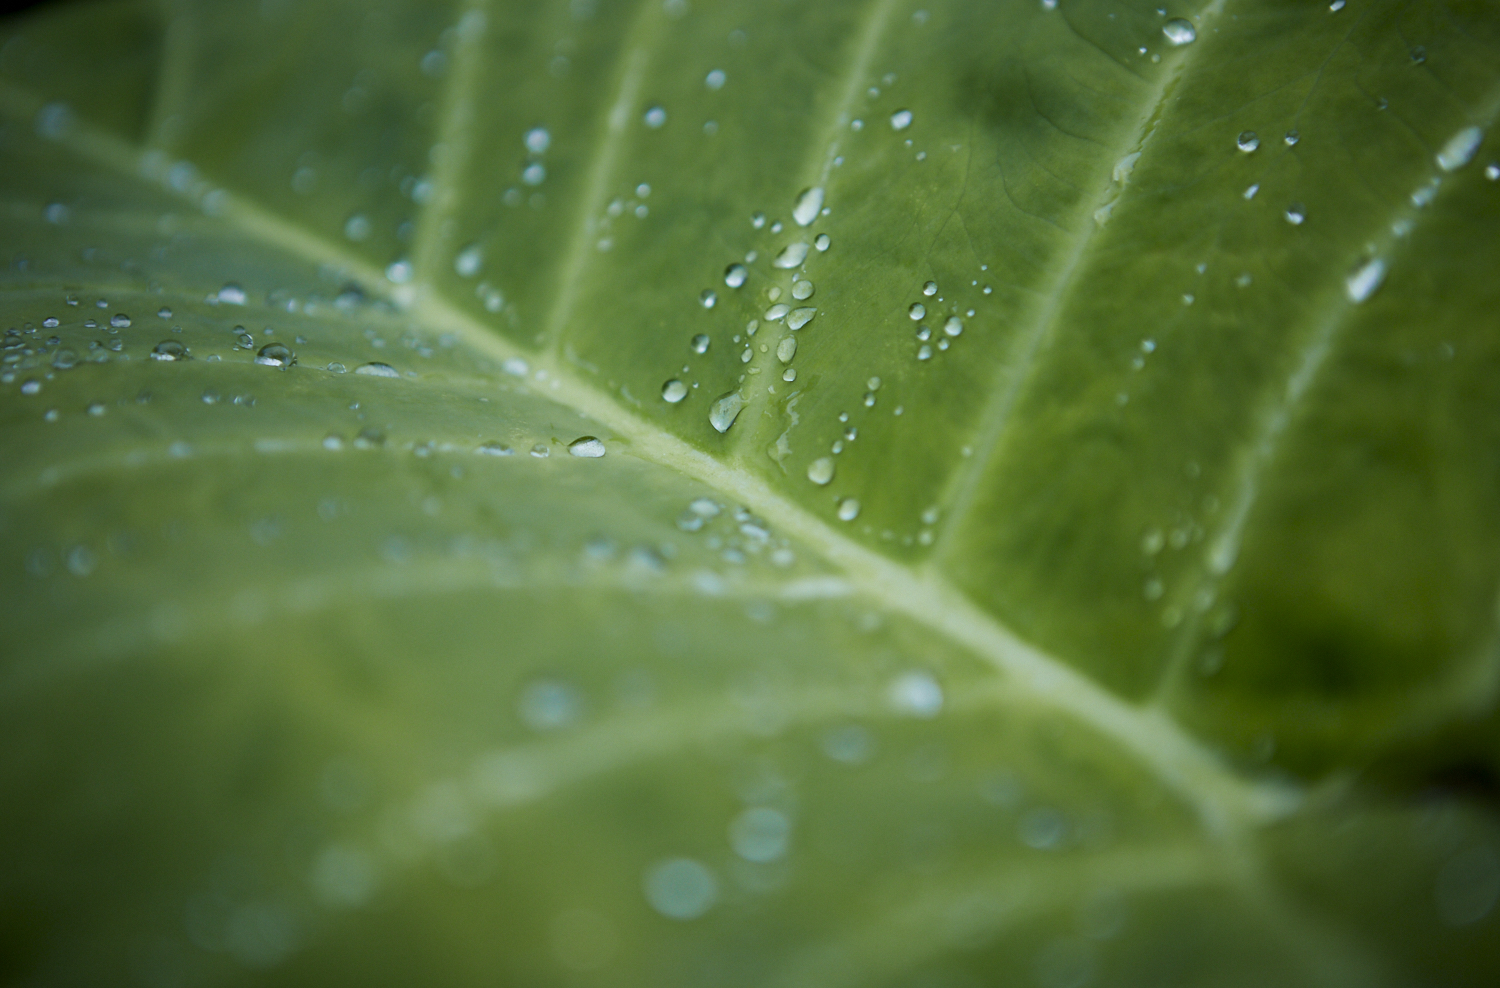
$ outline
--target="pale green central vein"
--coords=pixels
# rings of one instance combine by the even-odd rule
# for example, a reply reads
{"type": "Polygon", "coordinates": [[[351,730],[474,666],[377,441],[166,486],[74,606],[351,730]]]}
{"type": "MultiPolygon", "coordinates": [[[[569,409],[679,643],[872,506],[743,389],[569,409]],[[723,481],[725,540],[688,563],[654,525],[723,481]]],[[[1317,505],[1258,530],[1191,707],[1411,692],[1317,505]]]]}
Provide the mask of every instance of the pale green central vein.
{"type": "MultiPolygon", "coordinates": [[[[826,523],[776,492],[759,476],[723,463],[632,413],[579,380],[554,356],[539,360],[548,377],[543,394],[611,428],[623,440],[620,450],[706,483],[742,503],[843,570],[852,589],[968,648],[1010,678],[1011,685],[1040,705],[1070,717],[1115,742],[1143,764],[1186,805],[1193,807],[1209,834],[1246,855],[1245,828],[1283,815],[1296,805],[1282,787],[1244,780],[1226,768],[1216,755],[1162,714],[1130,705],[1058,659],[1027,644],[936,574],[914,572],[833,531],[826,523]]],[[[228,194],[219,215],[245,235],[309,261],[341,269],[382,291],[388,288],[378,272],[344,250],[250,203],[228,194]]],[[[433,295],[423,293],[408,310],[431,329],[455,333],[477,351],[500,360],[525,354],[460,309],[433,295]]],[[[141,153],[112,136],[80,124],[64,140],[78,154],[139,181],[141,153]]],[[[29,118],[40,106],[40,99],[0,86],[0,105],[15,115],[29,118]]]]}
{"type": "MultiPolygon", "coordinates": [[[[930,558],[936,567],[965,542],[959,534],[980,494],[988,468],[998,454],[1018,398],[1035,367],[1037,354],[1046,340],[1057,328],[1061,313],[1100,231],[1107,224],[1108,214],[1123,191],[1112,174],[1107,174],[1091,195],[1081,197],[1067,225],[1073,232],[1067,250],[1061,255],[1031,320],[1017,335],[1012,358],[1002,364],[989,390],[990,398],[979,417],[972,457],[950,482],[949,503],[930,558]]],[[[1214,0],[1198,15],[1199,41],[1181,52],[1143,96],[1142,111],[1118,146],[1117,159],[1143,150],[1150,140],[1173,92],[1196,56],[1206,47],[1204,23],[1219,16],[1227,0],[1214,0]]]]}

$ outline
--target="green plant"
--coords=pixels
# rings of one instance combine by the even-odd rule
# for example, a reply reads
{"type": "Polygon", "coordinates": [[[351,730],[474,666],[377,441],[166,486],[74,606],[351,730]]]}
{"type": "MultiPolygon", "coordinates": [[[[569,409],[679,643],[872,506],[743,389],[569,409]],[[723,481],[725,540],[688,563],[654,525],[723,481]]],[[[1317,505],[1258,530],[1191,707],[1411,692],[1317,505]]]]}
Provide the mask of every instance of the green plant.
{"type": "Polygon", "coordinates": [[[1500,968],[1496,589],[1500,582],[1500,169],[1490,132],[1500,108],[1500,9],[1492,2],[926,2],[161,2],[55,4],[0,32],[4,365],[0,370],[0,563],[7,613],[0,677],[0,969],[13,984],[1205,985],[1492,985],[1500,968]]]}

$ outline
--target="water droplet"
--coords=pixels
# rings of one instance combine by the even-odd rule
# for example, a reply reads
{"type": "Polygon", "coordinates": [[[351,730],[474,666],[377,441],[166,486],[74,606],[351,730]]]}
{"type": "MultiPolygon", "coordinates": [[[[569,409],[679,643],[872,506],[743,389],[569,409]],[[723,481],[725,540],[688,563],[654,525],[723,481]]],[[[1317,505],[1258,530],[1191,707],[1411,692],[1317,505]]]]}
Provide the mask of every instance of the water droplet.
{"type": "Polygon", "coordinates": [[[798,225],[805,227],[811,224],[818,216],[824,204],[825,194],[823,187],[819,186],[806,189],[798,196],[793,211],[793,218],[798,225]]]}
{"type": "Polygon", "coordinates": [[[900,109],[891,114],[890,120],[890,124],[893,129],[900,132],[910,126],[913,121],[913,115],[911,111],[906,109],[900,109]]]}
{"type": "Polygon", "coordinates": [[[908,309],[908,316],[914,321],[918,321],[922,319],[926,316],[926,307],[921,303],[917,302],[910,305],[908,309]]]}
{"type": "Polygon", "coordinates": [[[801,265],[805,260],[809,251],[809,245],[804,242],[796,242],[786,246],[776,257],[773,261],[773,267],[780,269],[792,269],[801,265]]]}
{"type": "Polygon", "coordinates": [[[673,378],[664,382],[661,391],[662,398],[671,405],[681,402],[687,395],[689,390],[686,384],[679,379],[673,378]]]}
{"type": "Polygon", "coordinates": [[[530,451],[530,455],[536,458],[546,458],[550,456],[550,450],[549,446],[543,443],[538,443],[533,445],[530,451]]]}
{"type": "Polygon", "coordinates": [[[766,222],[766,217],[764,213],[757,211],[751,215],[751,223],[753,228],[760,229],[764,227],[766,222]]]}
{"type": "Polygon", "coordinates": [[[946,335],[950,337],[956,337],[962,334],[963,330],[963,324],[961,319],[957,316],[951,316],[944,322],[943,329],[946,335]]]}
{"type": "Polygon", "coordinates": [[[295,354],[287,347],[278,343],[270,343],[260,349],[255,359],[255,363],[286,369],[296,363],[295,354]]]}
{"type": "Polygon", "coordinates": [[[837,516],[839,520],[847,522],[855,520],[858,516],[861,509],[861,505],[857,498],[845,498],[839,501],[837,511],[837,516]]]}
{"type": "MultiPolygon", "coordinates": [[[[86,413],[93,417],[102,417],[106,412],[106,406],[101,402],[95,401],[86,406],[86,413]]],[[[28,394],[35,394],[40,388],[40,382],[29,381],[22,385],[22,392],[28,394]],[[26,390],[28,386],[32,387],[30,391],[26,390]]]]}
{"type": "Polygon", "coordinates": [[[794,283],[791,290],[793,298],[797,300],[805,300],[811,297],[814,293],[815,289],[813,283],[807,280],[799,280],[794,283]]]}
{"type": "Polygon", "coordinates": [[[924,285],[922,291],[923,295],[930,297],[936,295],[938,288],[937,282],[928,280],[924,285]]]}
{"type": "Polygon", "coordinates": [[[236,283],[227,283],[217,292],[217,300],[220,304],[245,305],[247,300],[247,296],[244,290],[236,283]]]}
{"type": "Polygon", "coordinates": [[[650,128],[655,129],[662,127],[666,121],[667,117],[665,109],[659,105],[653,105],[645,111],[643,118],[645,125],[650,128]]]}
{"type": "Polygon", "coordinates": [[[711,90],[717,91],[723,87],[726,81],[726,75],[724,71],[716,69],[710,71],[705,78],[705,85],[711,90]]]}
{"type": "MultiPolygon", "coordinates": [[[[162,306],[157,313],[158,317],[164,319],[164,320],[171,319],[173,315],[173,311],[170,307],[162,306]]],[[[55,320],[52,324],[56,325],[55,320]]]]}
{"type": "Polygon", "coordinates": [[[1346,294],[1350,301],[1356,304],[1364,302],[1379,288],[1385,277],[1386,265],[1383,259],[1374,258],[1364,264],[1346,279],[1346,294]]]}
{"type": "Polygon", "coordinates": [[[1237,148],[1243,152],[1248,153],[1255,151],[1258,148],[1260,143],[1257,135],[1254,131],[1246,130],[1240,133],[1237,139],[1237,148]]]}
{"type": "Polygon", "coordinates": [[[151,359],[161,361],[179,361],[189,359],[188,348],[178,341],[174,340],[166,340],[157,344],[153,349],[150,355],[151,359]]]}
{"type": "Polygon", "coordinates": [[[479,245],[475,244],[465,248],[456,256],[454,264],[456,273],[461,277],[470,278],[475,276],[479,273],[483,260],[483,250],[479,245]]]}
{"type": "Polygon", "coordinates": [[[1302,203],[1291,203],[1285,211],[1285,218],[1291,225],[1299,225],[1303,223],[1306,217],[1306,210],[1302,203]]]}
{"type": "Polygon", "coordinates": [[[510,456],[514,454],[514,450],[509,446],[497,441],[489,441],[478,446],[475,451],[477,454],[491,456],[510,456]]]}
{"type": "Polygon", "coordinates": [[[1253,184],[1246,189],[1242,195],[1244,199],[1248,200],[1253,199],[1259,190],[1259,183],[1253,184]]]}
{"type": "Polygon", "coordinates": [[[730,265],[725,269],[724,276],[724,281],[727,286],[733,288],[738,288],[744,285],[748,276],[747,269],[741,264],[735,263],[730,265]]]}
{"type": "Polygon", "coordinates": [[[544,679],[530,683],[523,691],[519,700],[519,712],[522,719],[532,729],[541,731],[562,729],[575,723],[582,714],[582,699],[571,685],[556,680],[544,679]]]}
{"type": "Polygon", "coordinates": [[[795,331],[804,328],[815,316],[818,310],[814,307],[800,307],[791,311],[787,318],[787,327],[795,331]]]}
{"type": "Polygon", "coordinates": [[[778,344],[776,350],[776,354],[779,360],[784,363],[790,363],[794,357],[797,349],[797,338],[789,336],[781,340],[778,344]]]}
{"type": "Polygon", "coordinates": [[[813,483],[822,486],[831,482],[835,475],[836,470],[835,461],[830,457],[821,457],[811,462],[807,468],[807,477],[813,483]]]}
{"type": "Polygon", "coordinates": [[[1330,12],[1337,12],[1343,9],[1346,4],[1346,0],[1333,0],[1329,5],[1330,12]]]}
{"type": "Polygon", "coordinates": [[[404,259],[400,259],[391,263],[387,268],[385,273],[388,280],[394,284],[404,284],[410,281],[413,271],[410,262],[404,259]]]}
{"type": "Polygon", "coordinates": [[[1446,172],[1454,171],[1469,163],[1477,152],[1484,134],[1478,126],[1470,126],[1459,131],[1446,143],[1436,157],[1436,162],[1441,169],[1446,172]]]}
{"type": "Polygon", "coordinates": [[[567,448],[570,454],[576,457],[587,458],[596,458],[603,457],[606,452],[605,444],[597,438],[592,436],[583,436],[570,443],[567,448]]]}
{"type": "Polygon", "coordinates": [[[21,384],[20,389],[21,394],[26,395],[34,395],[39,393],[42,387],[41,382],[35,379],[27,379],[21,384]]]}
{"type": "Polygon", "coordinates": [[[928,344],[923,343],[919,348],[917,352],[917,359],[920,361],[930,360],[933,354],[932,347],[928,344]]]}
{"type": "Polygon", "coordinates": [[[371,224],[368,218],[362,214],[353,214],[346,222],[344,226],[344,233],[347,239],[356,242],[362,242],[368,238],[372,230],[371,224]]]}
{"type": "Polygon", "coordinates": [[[781,859],[787,852],[791,827],[790,821],[784,813],[768,807],[753,807],[744,811],[736,817],[729,827],[730,844],[738,855],[746,860],[759,863],[765,863],[781,859]]]}
{"type": "Polygon", "coordinates": [[[644,892],[649,905],[662,915],[672,919],[685,921],[697,918],[711,909],[718,897],[718,884],[712,872],[702,864],[689,858],[673,858],[655,864],[645,873],[644,892]]]}
{"type": "Polygon", "coordinates": [[[874,407],[877,401],[877,397],[874,391],[867,391],[863,397],[863,403],[866,408],[874,407]]]}
{"type": "Polygon", "coordinates": [[[790,310],[789,306],[782,303],[778,303],[765,311],[764,318],[769,321],[777,321],[785,317],[790,310]]]}
{"type": "Polygon", "coordinates": [[[1493,162],[1486,166],[1484,173],[1486,178],[1491,181],[1500,181],[1500,162],[1493,162]]]}
{"type": "Polygon", "coordinates": [[[1183,46],[1191,43],[1196,40],[1196,30],[1190,22],[1182,18],[1174,18],[1169,20],[1163,25],[1162,32],[1172,46],[1183,46]]]}
{"type": "Polygon", "coordinates": [[[521,179],[524,184],[535,187],[543,183],[546,178],[546,167],[539,162],[532,162],[525,167],[521,174],[521,179]]]}
{"type": "Polygon", "coordinates": [[[820,252],[825,252],[831,247],[831,239],[827,233],[817,235],[814,242],[816,249],[820,252]]]}
{"type": "Polygon", "coordinates": [[[709,350],[711,343],[709,335],[699,333],[692,337],[690,341],[690,349],[695,353],[700,354],[705,354],[709,350]]]}
{"type": "Polygon", "coordinates": [[[131,319],[127,314],[119,313],[111,317],[109,325],[113,328],[126,328],[131,326],[131,319]]]}
{"type": "Polygon", "coordinates": [[[712,289],[704,289],[700,294],[699,300],[701,305],[706,309],[713,309],[717,302],[717,295],[712,289]]]}
{"type": "MultiPolygon", "coordinates": [[[[79,361],[78,354],[72,348],[62,347],[53,354],[50,365],[57,370],[69,370],[76,366],[79,361]]],[[[186,355],[186,350],[184,346],[182,354],[186,355]]]]}
{"type": "Polygon", "coordinates": [[[893,708],[909,715],[924,718],[934,718],[942,709],[944,698],[942,687],[932,675],[926,672],[913,671],[902,674],[893,680],[888,688],[888,698],[893,708]]]}
{"type": "Polygon", "coordinates": [[[717,432],[724,433],[733,425],[743,406],[743,400],[737,392],[730,391],[722,395],[714,401],[710,409],[709,416],[710,423],[717,432]]]}
{"type": "Polygon", "coordinates": [[[354,372],[357,375],[387,378],[399,378],[400,374],[395,368],[388,364],[381,362],[370,362],[356,368],[354,372]]]}
{"type": "Polygon", "coordinates": [[[541,154],[547,151],[550,146],[551,140],[550,133],[546,128],[538,126],[527,131],[524,137],[524,143],[527,150],[535,154],[541,154]]]}
{"type": "Polygon", "coordinates": [[[1294,146],[1300,141],[1300,134],[1295,128],[1287,132],[1284,137],[1284,143],[1288,146],[1294,146]]]}

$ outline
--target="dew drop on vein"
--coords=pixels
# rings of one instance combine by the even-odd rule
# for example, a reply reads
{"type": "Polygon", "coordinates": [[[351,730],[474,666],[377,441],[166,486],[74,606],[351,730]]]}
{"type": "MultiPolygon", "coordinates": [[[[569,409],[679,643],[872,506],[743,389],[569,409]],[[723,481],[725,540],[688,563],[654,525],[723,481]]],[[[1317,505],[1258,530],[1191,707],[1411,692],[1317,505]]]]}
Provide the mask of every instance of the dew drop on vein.
{"type": "Polygon", "coordinates": [[[793,217],[798,226],[807,227],[815,221],[824,204],[825,190],[820,186],[806,189],[798,197],[793,210],[793,217]]]}
{"type": "Polygon", "coordinates": [[[254,361],[258,364],[286,369],[296,363],[296,356],[290,349],[280,343],[273,343],[263,346],[259,351],[254,361]]]}
{"type": "Polygon", "coordinates": [[[1359,304],[1367,300],[1380,286],[1386,274],[1386,265],[1383,259],[1374,258],[1364,264],[1346,279],[1345,287],[1347,296],[1352,303],[1359,304]]]}
{"type": "Polygon", "coordinates": [[[1450,172],[1457,170],[1470,162],[1474,156],[1482,140],[1483,134],[1478,126],[1471,126],[1461,130],[1450,139],[1436,156],[1436,162],[1443,171],[1450,172]]]}

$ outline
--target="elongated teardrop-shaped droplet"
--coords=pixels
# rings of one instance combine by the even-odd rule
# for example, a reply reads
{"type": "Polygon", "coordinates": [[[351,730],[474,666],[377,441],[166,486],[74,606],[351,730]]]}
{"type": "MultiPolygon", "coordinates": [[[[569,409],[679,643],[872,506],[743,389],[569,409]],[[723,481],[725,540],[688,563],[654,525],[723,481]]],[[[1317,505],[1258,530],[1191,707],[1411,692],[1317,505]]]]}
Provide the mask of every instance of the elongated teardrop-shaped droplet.
{"type": "Polygon", "coordinates": [[[900,132],[910,126],[913,121],[913,115],[911,111],[906,109],[899,109],[892,114],[890,118],[890,123],[893,129],[900,132]]]}
{"type": "Polygon", "coordinates": [[[1369,261],[1346,279],[1346,293],[1350,301],[1356,304],[1364,302],[1380,287],[1386,272],[1386,265],[1383,259],[1376,258],[1369,261]]]}
{"type": "Polygon", "coordinates": [[[826,485],[831,482],[834,477],[836,468],[834,460],[830,457],[821,457],[811,462],[806,470],[809,481],[821,486],[826,485]]]}
{"type": "Polygon", "coordinates": [[[567,448],[571,455],[582,458],[596,458],[603,457],[606,453],[605,443],[593,436],[583,436],[570,443],[567,448]]]}
{"type": "Polygon", "coordinates": [[[793,330],[798,330],[804,327],[813,319],[817,312],[816,307],[801,307],[791,311],[787,319],[787,327],[793,330]]]}
{"type": "Polygon", "coordinates": [[[776,349],[776,354],[779,360],[783,363],[790,363],[794,357],[797,349],[797,338],[789,336],[779,342],[776,349]]]}
{"type": "Polygon", "coordinates": [[[260,349],[255,359],[255,363],[286,369],[296,363],[295,354],[287,347],[278,343],[272,343],[264,346],[260,349]]]}
{"type": "Polygon", "coordinates": [[[714,429],[721,434],[727,432],[734,423],[743,406],[743,400],[737,392],[730,391],[724,394],[714,401],[710,409],[709,420],[714,429]]]}
{"type": "Polygon", "coordinates": [[[1462,167],[1471,161],[1481,143],[1483,134],[1478,126],[1471,126],[1458,131],[1443,147],[1436,157],[1437,164],[1444,171],[1450,172],[1462,167]]]}
{"type": "Polygon", "coordinates": [[[824,204],[825,192],[822,186],[805,189],[798,197],[793,212],[793,218],[799,226],[806,227],[815,221],[824,204]]]}
{"type": "Polygon", "coordinates": [[[786,246],[773,261],[773,267],[781,269],[792,269],[801,265],[805,260],[810,249],[808,244],[804,242],[796,242],[786,246]]]}
{"type": "Polygon", "coordinates": [[[785,317],[790,310],[789,306],[783,303],[777,303],[765,311],[764,318],[769,321],[776,321],[785,317]]]}
{"type": "Polygon", "coordinates": [[[1162,32],[1172,46],[1183,46],[1191,43],[1196,40],[1196,30],[1190,22],[1182,18],[1173,18],[1163,25],[1162,32]]]}
{"type": "Polygon", "coordinates": [[[680,403],[687,395],[689,390],[686,384],[679,379],[673,378],[668,380],[663,384],[661,394],[663,399],[671,404],[680,403]]]}
{"type": "Polygon", "coordinates": [[[744,285],[747,279],[748,275],[747,269],[741,264],[736,263],[728,266],[725,270],[724,277],[724,281],[727,286],[731,288],[738,288],[744,285]]]}
{"type": "Polygon", "coordinates": [[[390,365],[382,362],[371,362],[357,367],[354,373],[358,375],[388,378],[400,378],[400,373],[390,365]]]}

